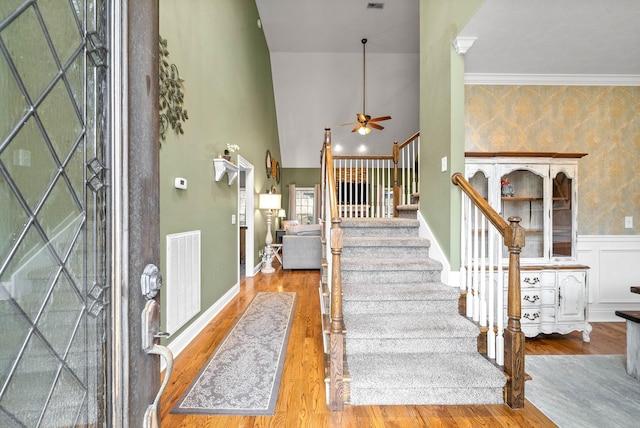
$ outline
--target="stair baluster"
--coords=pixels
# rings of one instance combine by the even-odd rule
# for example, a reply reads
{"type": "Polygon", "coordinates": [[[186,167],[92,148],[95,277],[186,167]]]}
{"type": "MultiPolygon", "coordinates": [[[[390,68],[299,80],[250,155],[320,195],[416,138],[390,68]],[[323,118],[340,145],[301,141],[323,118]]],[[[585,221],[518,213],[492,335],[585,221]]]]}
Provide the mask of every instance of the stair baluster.
{"type": "Polygon", "coordinates": [[[521,220],[519,217],[509,217],[509,224],[500,216],[460,173],[455,173],[452,177],[452,182],[459,186],[468,199],[463,206],[467,205],[467,215],[471,217],[473,204],[474,226],[468,221],[467,228],[472,229],[466,233],[472,240],[465,245],[473,245],[473,258],[469,247],[466,251],[467,299],[466,314],[476,320],[480,320],[482,311],[479,302],[487,291],[480,287],[480,276],[484,279],[489,274],[489,296],[487,344],[495,343],[492,350],[487,350],[489,356],[495,351],[496,363],[503,365],[508,381],[505,390],[506,403],[513,408],[524,408],[524,384],[525,380],[524,365],[524,351],[525,337],[520,327],[521,308],[520,291],[520,253],[525,244],[525,231],[519,224],[521,220]],[[493,247],[493,234],[489,236],[490,255],[489,266],[484,266],[485,255],[479,256],[478,245],[482,245],[484,252],[484,229],[482,232],[483,240],[478,237],[479,230],[478,211],[494,226],[496,232],[503,236],[505,245],[509,253],[509,270],[507,300],[507,326],[503,331],[502,268],[500,251],[493,247]],[[497,282],[493,282],[494,262],[497,269],[497,282]],[[477,301],[475,293],[484,295],[477,301]],[[474,306],[471,310],[468,306],[469,302],[474,306]],[[491,296],[495,292],[495,301],[491,296]],[[482,262],[478,261],[482,256],[482,262]]]}

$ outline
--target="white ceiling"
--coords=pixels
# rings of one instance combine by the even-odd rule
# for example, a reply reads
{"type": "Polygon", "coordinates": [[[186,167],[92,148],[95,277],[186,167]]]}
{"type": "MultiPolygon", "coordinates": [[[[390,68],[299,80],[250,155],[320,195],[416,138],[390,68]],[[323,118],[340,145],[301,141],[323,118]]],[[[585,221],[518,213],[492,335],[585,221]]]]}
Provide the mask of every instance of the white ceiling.
{"type": "MultiPolygon", "coordinates": [[[[370,154],[390,154],[391,143],[395,140],[402,142],[419,129],[419,0],[382,0],[383,9],[368,9],[366,5],[377,0],[256,0],[261,22],[270,51],[283,167],[317,167],[324,127],[332,127],[333,143],[343,147],[344,153],[357,154],[361,149],[370,154]],[[382,123],[386,130],[372,132],[365,137],[350,132],[353,126],[337,126],[346,122],[353,122],[362,109],[362,37],[368,38],[366,57],[366,113],[372,116],[392,115],[393,119],[382,123]]],[[[640,83],[640,0],[485,0],[484,4],[458,36],[478,38],[465,56],[465,74],[471,80],[520,75],[565,76],[565,82],[580,81],[575,75],[589,75],[591,84],[606,81],[602,75],[613,76],[636,85],[640,83]]]]}

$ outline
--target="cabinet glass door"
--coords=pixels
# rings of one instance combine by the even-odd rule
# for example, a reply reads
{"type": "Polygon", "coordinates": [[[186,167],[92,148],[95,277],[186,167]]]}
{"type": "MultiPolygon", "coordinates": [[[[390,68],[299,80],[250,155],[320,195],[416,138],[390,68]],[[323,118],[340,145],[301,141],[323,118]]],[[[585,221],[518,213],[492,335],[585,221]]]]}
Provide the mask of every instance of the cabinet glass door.
{"type": "MultiPolygon", "coordinates": [[[[478,250],[479,252],[478,257],[482,254],[488,257],[489,251],[489,245],[488,241],[489,237],[489,225],[486,219],[476,207],[468,200],[469,205],[467,211],[468,222],[466,226],[470,228],[474,240],[475,238],[481,246],[478,250]]],[[[483,171],[477,171],[469,180],[469,182],[488,203],[489,200],[489,180],[483,171]]]]}
{"type": "MultiPolygon", "coordinates": [[[[520,225],[526,230],[525,245],[521,254],[522,259],[540,259],[544,257],[545,242],[544,225],[544,179],[542,174],[523,169],[517,169],[501,176],[501,215],[507,221],[509,217],[517,216],[522,219],[520,225]]],[[[503,252],[503,257],[508,257],[506,246],[503,252]]]]}
{"type": "Polygon", "coordinates": [[[563,172],[559,172],[553,179],[552,184],[552,257],[571,257],[573,253],[572,238],[574,234],[573,228],[572,179],[563,172]]]}

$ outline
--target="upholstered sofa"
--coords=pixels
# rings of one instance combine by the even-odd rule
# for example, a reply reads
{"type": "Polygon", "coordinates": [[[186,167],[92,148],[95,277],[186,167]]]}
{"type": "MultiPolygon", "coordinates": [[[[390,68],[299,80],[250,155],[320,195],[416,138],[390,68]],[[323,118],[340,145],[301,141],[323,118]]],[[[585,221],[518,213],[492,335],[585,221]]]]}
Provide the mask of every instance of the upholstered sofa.
{"type": "Polygon", "coordinates": [[[321,245],[321,227],[318,223],[311,225],[285,225],[285,233],[282,238],[282,261],[283,269],[321,269],[322,250],[321,245]]]}

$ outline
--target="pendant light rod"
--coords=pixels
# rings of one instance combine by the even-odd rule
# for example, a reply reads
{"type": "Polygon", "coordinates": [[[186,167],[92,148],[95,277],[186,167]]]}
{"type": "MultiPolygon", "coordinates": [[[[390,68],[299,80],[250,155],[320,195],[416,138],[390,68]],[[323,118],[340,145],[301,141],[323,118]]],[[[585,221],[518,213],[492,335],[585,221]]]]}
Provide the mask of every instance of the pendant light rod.
{"type": "Polygon", "coordinates": [[[365,48],[367,41],[366,37],[365,39],[364,37],[361,41],[363,45],[363,106],[362,115],[366,115],[365,105],[366,93],[366,55],[365,48]]]}

